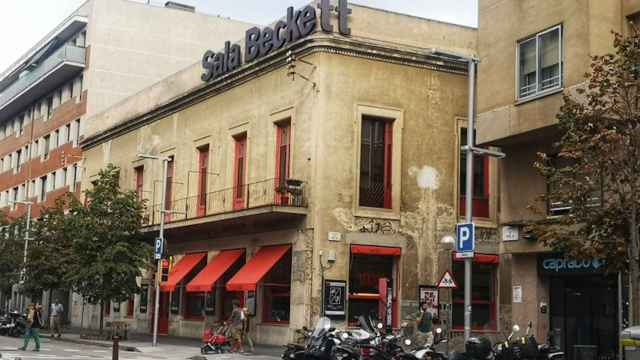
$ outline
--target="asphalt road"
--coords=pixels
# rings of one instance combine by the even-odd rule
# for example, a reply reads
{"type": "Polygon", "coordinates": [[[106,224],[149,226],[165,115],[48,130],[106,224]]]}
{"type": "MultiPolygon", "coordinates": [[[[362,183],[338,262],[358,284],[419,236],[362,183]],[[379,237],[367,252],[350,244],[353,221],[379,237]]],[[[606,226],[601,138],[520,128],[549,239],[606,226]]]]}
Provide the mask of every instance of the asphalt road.
{"type": "MultiPolygon", "coordinates": [[[[0,359],[21,360],[41,360],[46,359],[55,360],[59,359],[72,360],[103,360],[112,359],[112,350],[108,348],[98,346],[77,344],[59,341],[54,341],[44,338],[39,352],[32,352],[34,345],[32,340],[27,351],[16,350],[22,345],[22,339],[0,336],[0,359]]],[[[207,355],[206,358],[200,356],[199,349],[187,350],[189,351],[168,348],[152,353],[120,351],[119,358],[123,360],[129,360],[140,359],[138,360],[185,359],[246,360],[250,359],[261,360],[277,360],[277,357],[267,356],[257,356],[230,354],[212,355],[207,355]]]]}

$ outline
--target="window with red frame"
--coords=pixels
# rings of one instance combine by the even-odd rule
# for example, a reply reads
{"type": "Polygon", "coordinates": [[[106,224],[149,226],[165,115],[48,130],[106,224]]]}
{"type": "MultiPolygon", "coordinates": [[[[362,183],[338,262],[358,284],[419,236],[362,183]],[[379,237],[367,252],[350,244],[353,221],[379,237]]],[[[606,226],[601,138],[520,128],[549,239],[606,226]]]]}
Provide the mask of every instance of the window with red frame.
{"type": "Polygon", "coordinates": [[[286,204],[288,200],[286,193],[286,181],[289,177],[290,165],[290,147],[291,129],[290,122],[286,121],[278,124],[276,128],[276,167],[275,182],[277,187],[276,198],[276,204],[286,204]]]}
{"type": "Polygon", "coordinates": [[[132,318],[134,314],[134,295],[130,295],[127,302],[127,312],[126,316],[129,318],[132,318]]]}
{"type": "MultiPolygon", "coordinates": [[[[472,280],[472,329],[478,331],[497,330],[496,313],[496,282],[497,264],[482,264],[474,262],[473,267],[472,280]]],[[[464,330],[464,261],[454,261],[453,268],[453,275],[458,286],[453,292],[453,329],[458,330],[464,330]]]]}
{"type": "Polygon", "coordinates": [[[393,128],[393,119],[370,116],[363,116],[361,130],[360,168],[359,191],[359,205],[364,207],[383,208],[391,209],[392,205],[391,197],[392,189],[391,183],[392,175],[392,150],[393,128]]]}
{"type": "MultiPolygon", "coordinates": [[[[486,218],[490,218],[489,199],[490,180],[489,177],[489,157],[474,156],[473,177],[473,208],[472,206],[473,217],[486,218]]],[[[465,214],[466,208],[466,151],[460,151],[459,176],[459,212],[461,215],[465,214]]],[[[460,128],[460,145],[464,147],[467,143],[467,128],[460,128]]]]}
{"type": "Polygon", "coordinates": [[[202,216],[206,215],[207,199],[208,172],[209,152],[209,144],[198,148],[198,185],[197,208],[197,216],[202,216]]]}
{"type": "Polygon", "coordinates": [[[379,279],[384,278],[391,280],[390,287],[394,287],[393,271],[394,263],[394,256],[389,256],[362,254],[351,254],[349,277],[349,322],[352,323],[356,322],[359,316],[371,317],[373,319],[379,319],[379,304],[380,300],[379,289],[379,279]]]}
{"type": "Polygon", "coordinates": [[[135,190],[136,194],[140,200],[143,198],[143,194],[144,172],[144,168],[143,166],[139,166],[134,169],[135,171],[135,190]]]}
{"type": "Polygon", "coordinates": [[[270,270],[263,279],[262,288],[263,286],[263,309],[262,314],[263,322],[274,323],[289,323],[290,317],[291,278],[291,271],[292,257],[290,249],[270,270]]]}
{"type": "Polygon", "coordinates": [[[234,198],[233,205],[233,209],[241,209],[245,207],[245,196],[246,188],[245,190],[246,164],[246,152],[247,138],[245,133],[236,137],[234,137],[235,141],[234,174],[234,187],[233,194],[234,198]]]}
{"type": "MultiPolygon", "coordinates": [[[[173,179],[174,175],[175,161],[174,156],[169,156],[170,159],[167,164],[167,172],[165,194],[165,210],[172,210],[172,201],[173,179]]],[[[171,221],[172,217],[172,213],[165,213],[165,221],[171,221]]]]}

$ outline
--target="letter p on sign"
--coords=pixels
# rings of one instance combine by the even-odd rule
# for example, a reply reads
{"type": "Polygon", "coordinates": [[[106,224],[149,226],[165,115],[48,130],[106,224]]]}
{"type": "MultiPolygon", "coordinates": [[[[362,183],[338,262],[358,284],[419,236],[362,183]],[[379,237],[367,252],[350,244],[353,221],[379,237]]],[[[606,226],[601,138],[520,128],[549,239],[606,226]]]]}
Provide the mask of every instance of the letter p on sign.
{"type": "Polygon", "coordinates": [[[456,251],[459,253],[470,253],[474,252],[475,248],[475,225],[472,223],[465,223],[461,224],[456,224],[456,251]]]}

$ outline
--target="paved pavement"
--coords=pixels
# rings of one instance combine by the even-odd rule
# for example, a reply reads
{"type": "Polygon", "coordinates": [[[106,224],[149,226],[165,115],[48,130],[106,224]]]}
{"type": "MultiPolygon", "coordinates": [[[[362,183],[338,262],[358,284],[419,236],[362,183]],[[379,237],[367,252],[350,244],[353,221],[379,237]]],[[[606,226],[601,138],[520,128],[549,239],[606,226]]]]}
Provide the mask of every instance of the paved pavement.
{"type": "MultiPolygon", "coordinates": [[[[42,337],[41,352],[32,352],[34,344],[31,342],[27,351],[16,350],[22,343],[22,339],[0,336],[0,359],[21,360],[41,360],[46,359],[59,360],[101,360],[112,359],[112,349],[102,344],[88,344],[55,340],[46,337],[42,337]]],[[[175,345],[167,344],[167,338],[163,344],[160,337],[159,347],[151,347],[149,342],[145,344],[139,343],[136,351],[120,351],[119,358],[125,360],[147,360],[180,359],[203,360],[213,359],[218,360],[246,360],[250,359],[261,360],[277,360],[278,356],[274,353],[268,355],[258,349],[254,355],[227,354],[215,354],[204,356],[200,355],[199,347],[190,345],[175,345]]]]}

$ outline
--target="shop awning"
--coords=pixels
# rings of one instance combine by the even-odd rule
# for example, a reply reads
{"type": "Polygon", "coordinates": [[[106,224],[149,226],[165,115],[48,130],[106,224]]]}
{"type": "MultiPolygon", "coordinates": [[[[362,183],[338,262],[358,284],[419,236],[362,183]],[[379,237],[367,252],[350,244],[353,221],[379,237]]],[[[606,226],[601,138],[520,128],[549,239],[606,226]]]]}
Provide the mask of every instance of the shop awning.
{"type": "Polygon", "coordinates": [[[263,247],[227,282],[226,287],[228,291],[255,291],[257,282],[287,253],[291,246],[289,245],[279,245],[277,246],[271,246],[263,247]]]}
{"type": "MultiPolygon", "coordinates": [[[[474,253],[474,258],[473,262],[477,264],[499,264],[499,256],[494,254],[480,254],[476,253],[475,255],[474,253]]],[[[464,259],[463,258],[459,258],[454,254],[454,260],[459,261],[464,261],[464,259]]]]}
{"type": "Polygon", "coordinates": [[[401,248],[397,247],[378,246],[370,245],[351,245],[351,253],[354,254],[382,255],[389,256],[397,256],[401,255],[401,248]]]}
{"type": "Polygon", "coordinates": [[[186,285],[186,292],[207,292],[211,291],[213,284],[243,255],[244,250],[239,249],[235,250],[225,250],[216,255],[196,277],[186,285]]]}
{"type": "Polygon", "coordinates": [[[198,263],[208,255],[205,253],[195,253],[193,254],[188,254],[181,258],[178,262],[169,273],[167,281],[162,283],[160,287],[161,291],[168,292],[175,290],[176,286],[198,263]]]}

